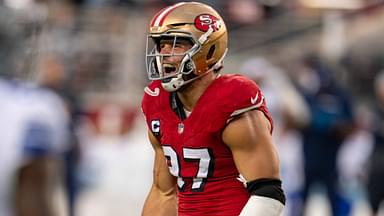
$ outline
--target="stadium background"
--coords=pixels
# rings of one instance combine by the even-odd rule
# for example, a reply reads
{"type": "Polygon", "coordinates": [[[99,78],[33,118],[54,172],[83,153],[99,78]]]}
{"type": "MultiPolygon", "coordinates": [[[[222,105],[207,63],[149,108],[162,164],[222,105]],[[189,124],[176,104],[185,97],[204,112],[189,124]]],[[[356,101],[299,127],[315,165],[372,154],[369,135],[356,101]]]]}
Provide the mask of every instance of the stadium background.
{"type": "MultiPolygon", "coordinates": [[[[138,215],[151,181],[152,151],[146,139],[145,128],[140,111],[140,101],[147,79],[145,71],[145,52],[146,32],[149,20],[158,9],[179,1],[163,0],[55,0],[2,0],[0,4],[11,9],[16,15],[15,24],[23,26],[25,34],[23,45],[26,51],[20,57],[20,78],[44,84],[56,90],[65,98],[76,117],[74,121],[74,134],[79,144],[78,152],[81,158],[74,168],[79,190],[75,204],[76,215],[138,215]]],[[[380,0],[238,0],[219,0],[217,1],[203,1],[213,6],[222,14],[229,30],[229,50],[225,62],[224,73],[242,73],[242,67],[248,59],[267,59],[272,66],[280,69],[292,80],[298,79],[296,72],[303,59],[309,56],[317,56],[334,72],[334,76],[350,91],[361,122],[369,121],[371,108],[374,101],[373,84],[376,75],[384,69],[384,2],[380,0]]],[[[369,156],[370,143],[360,146],[366,153],[357,161],[349,158],[347,163],[355,165],[351,168],[353,176],[349,191],[355,199],[354,215],[364,216],[369,214],[363,178],[355,176],[364,175],[364,168],[369,156]]],[[[310,200],[307,215],[313,216],[329,214],[328,204],[320,187],[310,200]]],[[[63,215],[68,214],[63,197],[59,202],[63,210],[63,215]]]]}

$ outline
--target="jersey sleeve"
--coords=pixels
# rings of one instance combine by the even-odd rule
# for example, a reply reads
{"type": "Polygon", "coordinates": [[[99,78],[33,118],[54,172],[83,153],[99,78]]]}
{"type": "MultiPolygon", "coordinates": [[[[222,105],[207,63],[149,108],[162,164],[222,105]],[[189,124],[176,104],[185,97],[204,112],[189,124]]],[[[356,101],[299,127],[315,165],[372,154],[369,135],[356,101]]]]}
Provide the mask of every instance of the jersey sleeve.
{"type": "Polygon", "coordinates": [[[262,112],[269,121],[273,129],[273,121],[267,107],[266,99],[264,95],[258,85],[253,81],[243,76],[239,75],[235,75],[224,84],[226,94],[224,99],[223,97],[223,101],[225,101],[226,110],[227,116],[228,114],[227,122],[231,121],[233,118],[251,110],[258,110],[262,112]]]}
{"type": "Polygon", "coordinates": [[[24,155],[31,157],[35,157],[43,155],[55,155],[60,154],[69,149],[69,115],[61,98],[53,93],[48,91],[46,92],[39,92],[32,97],[26,103],[30,105],[29,108],[25,123],[22,143],[23,141],[23,149],[24,155]]]}
{"type": "Polygon", "coordinates": [[[152,131],[156,135],[157,130],[159,129],[159,125],[160,123],[153,119],[152,118],[160,109],[161,111],[160,104],[160,98],[163,96],[160,94],[162,90],[161,83],[159,82],[153,81],[155,82],[151,82],[148,86],[144,88],[144,94],[142,100],[141,109],[147,124],[148,129],[152,131]]]}

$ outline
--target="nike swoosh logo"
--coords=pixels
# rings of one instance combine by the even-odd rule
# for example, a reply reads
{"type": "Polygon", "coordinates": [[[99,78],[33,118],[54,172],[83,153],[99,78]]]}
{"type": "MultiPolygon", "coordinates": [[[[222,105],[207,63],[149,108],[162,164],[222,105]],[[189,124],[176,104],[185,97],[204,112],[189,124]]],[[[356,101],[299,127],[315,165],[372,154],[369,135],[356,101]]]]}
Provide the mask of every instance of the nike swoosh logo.
{"type": "Polygon", "coordinates": [[[155,88],[153,92],[149,87],[145,87],[144,90],[144,92],[151,96],[159,96],[160,90],[159,88],[155,88]]]}
{"type": "Polygon", "coordinates": [[[251,103],[254,104],[257,102],[259,96],[258,92],[254,98],[252,96],[251,99],[251,103]]]}
{"type": "Polygon", "coordinates": [[[256,105],[253,106],[256,107],[260,107],[262,104],[264,100],[264,96],[262,95],[261,94],[261,98],[259,102],[259,103],[256,104],[256,103],[259,99],[259,94],[258,92],[254,98],[251,97],[251,103],[256,105]]]}

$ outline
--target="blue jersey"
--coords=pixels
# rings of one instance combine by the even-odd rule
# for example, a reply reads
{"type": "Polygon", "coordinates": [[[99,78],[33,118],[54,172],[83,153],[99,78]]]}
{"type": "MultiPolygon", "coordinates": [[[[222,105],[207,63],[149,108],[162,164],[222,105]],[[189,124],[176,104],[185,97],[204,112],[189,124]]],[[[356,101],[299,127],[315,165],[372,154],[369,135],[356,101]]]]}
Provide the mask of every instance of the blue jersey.
{"type": "Polygon", "coordinates": [[[68,115],[63,102],[55,93],[41,88],[36,87],[0,79],[0,157],[2,161],[0,168],[0,215],[5,216],[13,215],[10,204],[13,185],[18,170],[29,161],[41,156],[58,154],[67,148],[68,119],[68,115]]]}

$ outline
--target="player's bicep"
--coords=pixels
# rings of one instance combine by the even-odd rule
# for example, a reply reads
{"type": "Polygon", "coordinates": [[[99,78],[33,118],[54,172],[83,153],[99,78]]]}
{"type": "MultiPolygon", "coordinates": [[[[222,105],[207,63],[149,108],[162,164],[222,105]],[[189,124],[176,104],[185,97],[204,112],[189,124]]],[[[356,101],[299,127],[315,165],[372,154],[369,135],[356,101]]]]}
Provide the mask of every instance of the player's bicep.
{"type": "Polygon", "coordinates": [[[168,166],[161,145],[157,139],[153,134],[152,132],[148,131],[148,133],[149,139],[155,152],[155,156],[153,170],[153,186],[161,192],[166,194],[175,192],[174,191],[176,182],[175,177],[170,174],[168,166]]]}
{"type": "Polygon", "coordinates": [[[235,163],[239,171],[247,180],[251,180],[261,178],[279,178],[279,166],[278,157],[272,141],[272,137],[270,131],[271,126],[270,122],[263,112],[256,110],[252,110],[242,114],[229,122],[223,132],[222,138],[225,144],[231,149],[235,163]]]}
{"type": "Polygon", "coordinates": [[[241,175],[239,180],[243,182],[247,190],[251,196],[246,204],[243,208],[240,214],[241,216],[262,215],[267,215],[276,216],[281,214],[285,203],[285,196],[281,186],[281,182],[279,179],[279,164],[277,155],[273,145],[270,130],[270,122],[263,112],[257,110],[253,110],[244,113],[229,123],[223,133],[223,140],[228,145],[232,152],[235,163],[241,175]]]}

